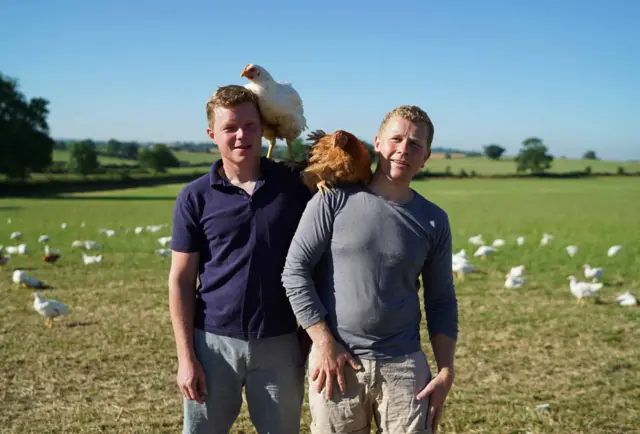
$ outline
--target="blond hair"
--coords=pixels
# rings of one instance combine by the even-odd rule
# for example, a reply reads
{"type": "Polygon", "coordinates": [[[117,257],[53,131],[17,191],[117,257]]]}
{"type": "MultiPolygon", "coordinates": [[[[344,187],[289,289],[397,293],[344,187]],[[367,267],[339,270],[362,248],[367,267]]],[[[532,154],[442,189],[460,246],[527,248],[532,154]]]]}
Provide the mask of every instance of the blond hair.
{"type": "Polygon", "coordinates": [[[229,108],[248,102],[253,103],[260,114],[257,97],[254,93],[242,86],[238,85],[228,85],[218,88],[216,91],[210,98],[206,104],[206,109],[207,121],[210,128],[213,128],[215,121],[215,109],[220,107],[225,108],[229,108]]]}
{"type": "Polygon", "coordinates": [[[426,112],[419,107],[414,105],[402,105],[395,108],[386,114],[383,119],[379,129],[378,135],[382,135],[391,118],[396,116],[407,120],[414,123],[422,123],[426,125],[428,133],[427,140],[427,148],[430,150],[434,135],[434,127],[432,122],[426,112]]]}

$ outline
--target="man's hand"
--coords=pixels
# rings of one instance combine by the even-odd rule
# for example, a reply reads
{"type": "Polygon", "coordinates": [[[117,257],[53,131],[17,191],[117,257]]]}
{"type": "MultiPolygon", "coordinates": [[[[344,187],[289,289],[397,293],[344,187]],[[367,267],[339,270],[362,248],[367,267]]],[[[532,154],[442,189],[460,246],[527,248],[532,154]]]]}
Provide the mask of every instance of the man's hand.
{"type": "Polygon", "coordinates": [[[333,380],[335,376],[338,382],[339,388],[342,393],[346,393],[346,386],[344,376],[344,366],[347,362],[353,369],[358,370],[362,368],[346,349],[336,341],[332,339],[316,345],[314,356],[315,362],[315,367],[311,378],[316,384],[316,389],[319,394],[324,387],[325,393],[325,399],[330,400],[333,390],[333,380]]]}
{"type": "Polygon", "coordinates": [[[448,369],[442,369],[435,378],[432,379],[423,390],[418,393],[417,399],[420,400],[430,397],[427,421],[427,428],[431,428],[433,433],[437,433],[437,428],[441,417],[445,401],[453,382],[454,377],[453,372],[448,369]]]}
{"type": "Polygon", "coordinates": [[[204,371],[199,361],[194,357],[179,360],[179,364],[177,378],[177,382],[180,389],[183,394],[187,399],[196,401],[200,404],[204,403],[205,396],[208,394],[206,386],[204,371]]]}

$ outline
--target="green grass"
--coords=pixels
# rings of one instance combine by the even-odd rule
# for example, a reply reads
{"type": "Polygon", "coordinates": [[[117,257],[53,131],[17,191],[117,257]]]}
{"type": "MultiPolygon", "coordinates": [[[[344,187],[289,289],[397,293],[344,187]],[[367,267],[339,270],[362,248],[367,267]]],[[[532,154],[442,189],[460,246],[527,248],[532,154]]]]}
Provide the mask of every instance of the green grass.
{"type": "MultiPolygon", "coordinates": [[[[416,182],[413,187],[449,212],[456,251],[463,247],[473,253],[467,237],[481,232],[488,242],[501,236],[508,244],[487,260],[470,260],[477,270],[457,285],[460,313],[460,332],[456,362],[456,382],[447,400],[441,433],[601,433],[638,432],[640,389],[640,308],[617,306],[614,297],[628,289],[640,297],[640,199],[640,178],[567,180],[433,180],[416,182]],[[567,275],[580,275],[582,262],[605,267],[602,303],[578,306],[568,289],[567,275]],[[502,286],[508,268],[523,263],[527,265],[527,283],[522,289],[508,290],[502,286]],[[605,252],[611,244],[624,244],[624,251],[610,259],[605,252]],[[543,231],[556,235],[549,247],[538,246],[543,231]],[[568,244],[576,244],[582,250],[572,259],[563,250],[568,244]],[[517,247],[513,241],[519,235],[526,236],[525,246],[517,247]],[[536,409],[537,404],[549,403],[548,409],[536,409]]],[[[167,275],[170,260],[153,254],[158,238],[170,234],[170,230],[139,235],[124,231],[149,224],[171,223],[172,204],[181,185],[73,195],[66,199],[0,199],[0,245],[17,244],[9,239],[11,231],[22,231],[32,253],[26,257],[15,256],[0,271],[0,319],[0,432],[92,433],[97,432],[180,432],[183,404],[175,383],[176,367],[175,350],[167,303],[167,275]],[[56,322],[53,329],[44,329],[42,318],[31,309],[30,290],[13,288],[10,274],[17,267],[53,286],[42,295],[68,303],[73,315],[56,322]],[[93,239],[104,244],[104,264],[84,267],[80,253],[70,247],[73,239],[93,239]],[[62,249],[63,256],[55,266],[41,262],[38,235],[49,234],[51,247],[62,249]],[[120,231],[110,239],[97,231],[102,226],[120,231]]],[[[233,432],[252,432],[245,407],[233,432]]],[[[305,404],[302,432],[308,433],[309,415],[305,404]]],[[[433,354],[423,334],[425,348],[433,370],[433,354]]]]}

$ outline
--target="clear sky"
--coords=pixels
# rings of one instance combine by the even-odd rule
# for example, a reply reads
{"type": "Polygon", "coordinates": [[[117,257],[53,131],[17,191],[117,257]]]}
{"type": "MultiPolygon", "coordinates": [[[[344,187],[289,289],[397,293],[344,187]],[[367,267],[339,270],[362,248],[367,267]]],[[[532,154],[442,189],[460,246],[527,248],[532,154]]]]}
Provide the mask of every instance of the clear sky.
{"type": "Polygon", "coordinates": [[[88,1],[84,0],[4,0],[0,8],[0,72],[18,79],[26,97],[40,96],[50,100],[50,125],[52,137],[160,141],[206,141],[205,102],[219,85],[246,83],[239,75],[246,63],[260,63],[278,80],[291,81],[302,96],[310,129],[347,129],[366,140],[372,140],[384,114],[398,104],[417,104],[428,112],[436,127],[434,145],[479,150],[487,143],[498,143],[514,155],[527,136],[541,137],[553,155],[575,157],[592,148],[606,159],[640,159],[640,0],[487,0],[307,1],[131,0],[88,1]]]}

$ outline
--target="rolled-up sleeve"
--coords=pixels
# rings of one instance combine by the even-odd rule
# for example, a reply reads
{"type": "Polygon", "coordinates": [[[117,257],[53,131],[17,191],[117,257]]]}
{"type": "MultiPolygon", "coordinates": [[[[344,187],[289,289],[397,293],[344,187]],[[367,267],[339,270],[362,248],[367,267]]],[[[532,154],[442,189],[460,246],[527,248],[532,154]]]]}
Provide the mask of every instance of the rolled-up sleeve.
{"type": "Polygon", "coordinates": [[[195,207],[187,192],[183,190],[178,196],[175,203],[173,215],[172,232],[172,237],[170,245],[171,249],[178,252],[191,253],[200,251],[202,242],[202,232],[200,223],[195,211],[195,207]]]}
{"type": "Polygon", "coordinates": [[[423,266],[422,274],[425,310],[429,335],[432,337],[437,334],[444,334],[457,341],[458,333],[458,306],[452,274],[452,239],[450,226],[447,214],[436,227],[438,228],[434,240],[434,245],[430,247],[430,252],[423,266]]]}
{"type": "Polygon", "coordinates": [[[289,249],[282,275],[282,282],[293,311],[302,328],[306,328],[324,319],[327,313],[318,295],[312,276],[313,270],[326,250],[330,247],[334,215],[331,199],[336,193],[334,192],[328,195],[315,194],[308,203],[303,213],[289,249]]]}

